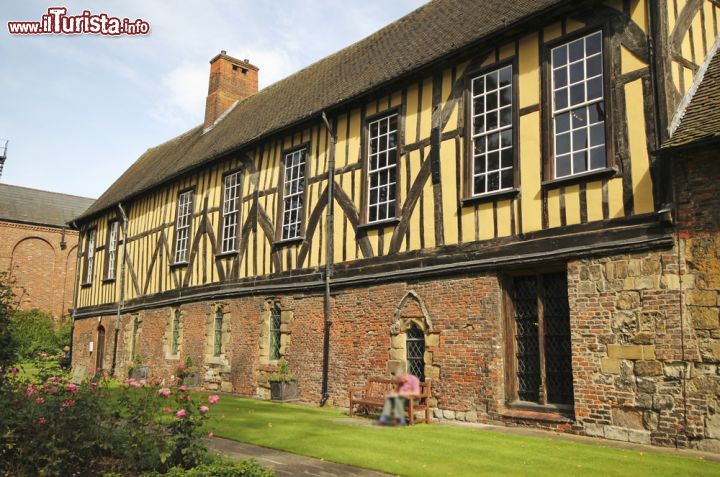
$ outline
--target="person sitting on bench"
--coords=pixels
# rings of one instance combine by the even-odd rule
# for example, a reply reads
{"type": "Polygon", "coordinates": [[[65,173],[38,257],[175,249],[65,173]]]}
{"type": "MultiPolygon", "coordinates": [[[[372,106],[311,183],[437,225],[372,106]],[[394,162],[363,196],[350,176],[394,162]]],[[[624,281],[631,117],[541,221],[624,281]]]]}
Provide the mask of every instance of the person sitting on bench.
{"type": "Polygon", "coordinates": [[[394,392],[389,393],[386,397],[383,410],[378,422],[379,425],[406,425],[405,414],[405,409],[408,399],[419,394],[420,390],[420,381],[415,375],[398,372],[393,379],[396,385],[394,392]]]}

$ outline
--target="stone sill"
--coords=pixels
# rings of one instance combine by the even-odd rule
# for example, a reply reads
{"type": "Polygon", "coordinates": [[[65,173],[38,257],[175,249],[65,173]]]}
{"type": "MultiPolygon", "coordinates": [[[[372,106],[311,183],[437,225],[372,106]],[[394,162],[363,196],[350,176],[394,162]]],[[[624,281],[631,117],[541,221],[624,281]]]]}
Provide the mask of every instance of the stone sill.
{"type": "Polygon", "coordinates": [[[499,416],[505,419],[522,419],[547,422],[560,423],[573,423],[574,419],[570,418],[568,414],[552,410],[530,410],[510,408],[507,407],[500,410],[499,416]]]}

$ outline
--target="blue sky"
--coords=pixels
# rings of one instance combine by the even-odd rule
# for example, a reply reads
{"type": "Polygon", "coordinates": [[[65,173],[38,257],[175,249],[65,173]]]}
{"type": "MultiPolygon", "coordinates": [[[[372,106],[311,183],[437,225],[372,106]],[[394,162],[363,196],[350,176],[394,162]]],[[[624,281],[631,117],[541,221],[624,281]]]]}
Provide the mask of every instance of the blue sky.
{"type": "Polygon", "coordinates": [[[260,88],[268,85],[364,37],[423,4],[424,0],[348,0],[344,2],[325,0],[194,0],[54,1],[4,0],[0,13],[0,138],[10,140],[6,165],[0,182],[97,198],[144,150],[167,140],[202,122],[209,70],[209,59],[223,49],[233,56],[248,59],[260,68],[260,88]],[[52,6],[66,6],[69,14],[81,14],[83,10],[134,19],[139,17],[151,23],[150,35],[137,37],[67,36],[9,36],[6,21],[37,20],[52,6]]]}

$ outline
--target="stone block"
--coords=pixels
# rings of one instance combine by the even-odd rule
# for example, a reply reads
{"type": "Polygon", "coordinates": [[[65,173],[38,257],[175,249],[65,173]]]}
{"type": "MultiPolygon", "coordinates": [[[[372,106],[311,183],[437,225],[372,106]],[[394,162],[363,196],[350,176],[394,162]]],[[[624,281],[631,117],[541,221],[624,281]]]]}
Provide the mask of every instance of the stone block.
{"type": "Polygon", "coordinates": [[[638,391],[652,394],[656,392],[657,386],[654,380],[649,378],[639,378],[637,381],[637,387],[638,391]]]}
{"type": "Polygon", "coordinates": [[[426,366],[425,369],[425,373],[426,377],[431,379],[438,380],[440,377],[440,368],[437,366],[426,366]]]}
{"type": "Polygon", "coordinates": [[[604,437],[608,439],[628,442],[629,438],[628,433],[628,429],[623,428],[615,426],[605,426],[604,431],[604,437]]]}
{"type": "Polygon", "coordinates": [[[633,429],[644,429],[642,412],[634,409],[615,408],[611,409],[612,423],[618,427],[633,429]]]}
{"type": "Polygon", "coordinates": [[[437,419],[441,419],[443,416],[443,411],[437,408],[434,408],[432,409],[433,417],[437,419]]]}
{"type": "Polygon", "coordinates": [[[453,420],[455,419],[455,412],[451,410],[443,410],[442,412],[442,416],[444,419],[453,420]]]}
{"type": "Polygon", "coordinates": [[[476,411],[467,411],[465,414],[465,421],[470,422],[474,423],[478,422],[478,416],[476,411]]]}
{"type": "Polygon", "coordinates": [[[602,271],[602,265],[598,264],[593,264],[595,265],[590,265],[589,270],[591,279],[595,281],[603,280],[601,279],[603,278],[602,271]]]}
{"type": "Polygon", "coordinates": [[[595,282],[589,281],[584,281],[579,283],[577,288],[579,294],[584,295],[590,295],[597,294],[597,287],[595,282]]]}
{"type": "Polygon", "coordinates": [[[401,372],[405,370],[405,362],[401,360],[389,360],[387,363],[388,373],[390,374],[394,374],[398,372],[401,372]]]}
{"type": "Polygon", "coordinates": [[[717,308],[703,307],[689,306],[688,309],[693,325],[697,329],[715,329],[720,328],[720,312],[717,308]]]}
{"type": "Polygon", "coordinates": [[[703,361],[717,363],[715,362],[720,362],[720,340],[711,339],[709,340],[705,340],[700,343],[700,350],[703,361]]]}
{"type": "Polygon", "coordinates": [[[634,334],[631,340],[633,344],[637,344],[644,345],[648,346],[653,344],[655,340],[655,333],[647,332],[642,332],[634,334]]]}
{"type": "Polygon", "coordinates": [[[635,312],[627,311],[617,311],[613,313],[611,322],[611,326],[614,331],[629,333],[635,332],[638,326],[637,315],[635,312]]]}
{"type": "Polygon", "coordinates": [[[634,288],[639,290],[654,289],[659,288],[659,276],[643,276],[635,278],[635,284],[634,288]]]}
{"type": "Polygon", "coordinates": [[[639,360],[643,358],[643,349],[641,345],[628,345],[611,344],[607,345],[608,357],[612,358],[621,359],[635,359],[639,360]]]}
{"type": "Polygon", "coordinates": [[[689,290],[686,296],[686,302],[688,305],[705,306],[717,306],[717,291],[689,290]]]}
{"type": "Polygon", "coordinates": [[[648,258],[643,261],[642,266],[642,273],[645,275],[659,275],[661,271],[661,264],[659,259],[653,258],[648,258]]]}
{"type": "Polygon", "coordinates": [[[652,360],[641,360],[635,362],[634,370],[635,376],[659,376],[663,374],[663,366],[661,362],[652,360]]]}
{"type": "Polygon", "coordinates": [[[619,359],[611,358],[601,358],[601,369],[603,373],[614,374],[620,374],[621,371],[620,366],[621,361],[619,359]]]}
{"type": "Polygon", "coordinates": [[[680,280],[678,275],[674,274],[667,275],[663,275],[660,282],[661,288],[671,290],[678,290],[680,287],[680,280]]]}
{"type": "Polygon", "coordinates": [[[605,426],[593,423],[584,423],[584,430],[586,435],[592,437],[604,437],[604,428],[605,426]]]}
{"type": "Polygon", "coordinates": [[[704,273],[699,276],[698,281],[698,287],[711,290],[716,290],[720,289],[720,274],[716,273],[704,273]]]}
{"type": "Polygon", "coordinates": [[[706,437],[717,439],[720,439],[720,414],[714,414],[706,416],[705,425],[705,433],[706,437]]]}
{"type": "Polygon", "coordinates": [[[653,408],[656,410],[668,410],[674,408],[674,399],[672,396],[664,395],[654,395],[653,398],[653,408]]]}
{"type": "Polygon", "coordinates": [[[643,359],[653,359],[653,361],[656,357],[655,350],[655,345],[642,345],[642,349],[643,359]]]}
{"type": "Polygon", "coordinates": [[[640,305],[640,296],[638,292],[626,291],[618,294],[616,302],[616,307],[620,310],[630,310],[637,309],[640,305]]]}
{"type": "Polygon", "coordinates": [[[404,360],[405,358],[405,351],[404,349],[400,349],[392,348],[390,351],[390,359],[393,360],[404,360]]]}
{"type": "Polygon", "coordinates": [[[391,335],[391,347],[397,349],[404,349],[406,344],[406,340],[404,336],[399,334],[394,334],[396,335],[391,335]]]}
{"type": "Polygon", "coordinates": [[[431,333],[426,335],[425,340],[425,346],[427,347],[431,347],[438,346],[439,344],[439,334],[437,333],[431,333]]]}
{"type": "Polygon", "coordinates": [[[460,421],[465,421],[465,412],[463,411],[456,411],[455,414],[455,420],[460,421]]]}
{"type": "Polygon", "coordinates": [[[285,310],[281,312],[281,324],[288,324],[292,321],[293,315],[293,311],[285,310]]]}
{"type": "Polygon", "coordinates": [[[635,397],[635,402],[637,407],[648,409],[653,408],[653,395],[646,393],[638,393],[635,397]]]}
{"type": "Polygon", "coordinates": [[[651,444],[651,435],[650,431],[632,429],[628,431],[628,441],[633,443],[644,444],[648,445],[651,444]]]}
{"type": "Polygon", "coordinates": [[[616,277],[616,267],[615,262],[607,262],[605,265],[605,275],[608,281],[609,280],[614,280],[616,277]]]}
{"type": "Polygon", "coordinates": [[[233,392],[233,388],[232,383],[231,383],[227,381],[223,381],[220,385],[220,390],[223,392],[227,393],[231,393],[233,392]]]}
{"type": "Polygon", "coordinates": [[[628,275],[628,262],[624,260],[620,260],[620,261],[615,262],[615,278],[618,279],[623,279],[627,277],[628,275]]]}
{"type": "Polygon", "coordinates": [[[641,275],[642,271],[642,265],[641,260],[637,259],[633,259],[628,261],[628,276],[632,277],[636,277],[641,275]]]}
{"type": "Polygon", "coordinates": [[[657,430],[659,422],[659,418],[657,413],[652,411],[645,411],[643,415],[643,424],[646,430],[657,430]]]}

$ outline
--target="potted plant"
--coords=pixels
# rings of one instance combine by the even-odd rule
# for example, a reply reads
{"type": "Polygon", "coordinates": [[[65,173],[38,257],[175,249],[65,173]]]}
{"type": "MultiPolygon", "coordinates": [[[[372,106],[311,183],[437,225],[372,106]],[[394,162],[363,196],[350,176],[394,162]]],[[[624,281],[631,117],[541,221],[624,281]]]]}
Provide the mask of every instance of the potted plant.
{"type": "Polygon", "coordinates": [[[278,368],[277,372],[271,374],[268,380],[271,388],[271,400],[274,402],[288,402],[298,400],[298,384],[290,370],[288,361],[283,358],[278,361],[278,368]]]}
{"type": "Polygon", "coordinates": [[[197,367],[195,367],[191,357],[188,356],[183,364],[178,365],[176,372],[176,375],[180,383],[189,386],[198,386],[200,383],[200,375],[197,367]]]}

